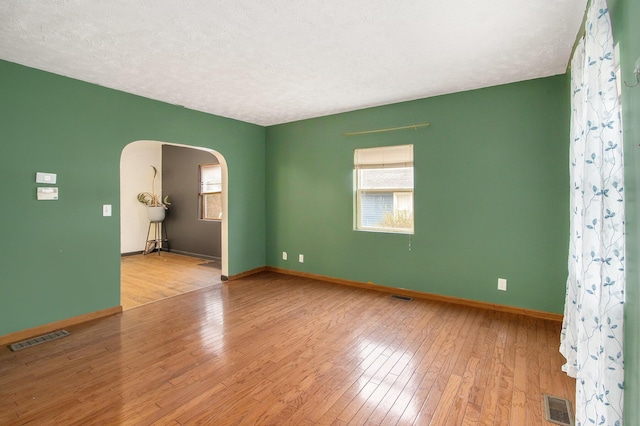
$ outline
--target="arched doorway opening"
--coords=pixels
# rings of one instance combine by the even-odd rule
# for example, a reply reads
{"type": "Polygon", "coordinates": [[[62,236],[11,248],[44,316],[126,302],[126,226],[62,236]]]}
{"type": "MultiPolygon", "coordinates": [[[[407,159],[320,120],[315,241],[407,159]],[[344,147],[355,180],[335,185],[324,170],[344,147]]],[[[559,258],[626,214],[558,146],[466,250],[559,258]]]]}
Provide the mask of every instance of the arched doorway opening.
{"type": "MultiPolygon", "coordinates": [[[[197,152],[202,157],[214,159],[220,166],[221,178],[221,193],[222,215],[219,221],[220,257],[215,264],[219,271],[218,280],[226,280],[228,273],[228,170],[226,160],[222,154],[212,149],[161,141],[142,140],[132,142],[123,148],[120,161],[120,236],[123,264],[128,255],[136,255],[144,251],[147,234],[149,230],[149,219],[144,206],[137,201],[137,193],[151,190],[152,166],[158,170],[158,174],[154,189],[156,193],[162,194],[162,182],[163,145],[165,152],[169,148],[183,148],[178,151],[197,152]]],[[[123,296],[123,290],[121,286],[121,300],[124,309],[128,308],[123,296]]],[[[169,207],[168,216],[173,208],[177,211],[177,206],[173,205],[169,207]]],[[[139,275],[140,279],[144,279],[145,272],[140,271],[139,275]]],[[[169,227],[169,249],[171,246],[171,231],[169,227]]],[[[151,271],[149,280],[152,280],[155,272],[151,271]]],[[[167,255],[164,259],[165,264],[170,259],[167,255]]],[[[163,193],[169,196],[171,202],[172,194],[163,193]]],[[[121,285],[124,280],[124,274],[121,280],[121,285]]]]}

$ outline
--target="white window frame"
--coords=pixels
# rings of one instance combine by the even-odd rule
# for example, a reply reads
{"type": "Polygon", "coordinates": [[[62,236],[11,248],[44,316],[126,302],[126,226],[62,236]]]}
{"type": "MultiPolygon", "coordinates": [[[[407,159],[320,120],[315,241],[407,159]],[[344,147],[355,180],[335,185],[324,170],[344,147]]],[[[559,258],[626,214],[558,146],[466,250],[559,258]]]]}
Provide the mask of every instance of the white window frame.
{"type": "Polygon", "coordinates": [[[413,234],[415,229],[414,198],[414,190],[415,184],[414,180],[413,145],[399,145],[393,146],[358,149],[354,150],[354,230],[362,231],[388,233],[413,234]],[[410,194],[411,198],[409,211],[411,220],[411,227],[371,226],[362,225],[362,197],[363,193],[393,193],[394,215],[396,211],[398,202],[396,194],[410,194]],[[360,178],[361,174],[359,171],[365,169],[380,169],[383,168],[411,168],[412,182],[411,188],[402,188],[381,186],[374,188],[365,189],[361,188],[360,178]]]}
{"type": "Polygon", "coordinates": [[[222,172],[220,164],[203,164],[199,166],[199,196],[200,200],[199,219],[209,221],[218,221],[222,219],[222,172]],[[220,199],[220,210],[219,217],[215,218],[211,217],[205,217],[207,212],[206,203],[209,195],[219,195],[220,199]],[[220,182],[205,182],[203,178],[203,168],[218,168],[219,170],[220,182]]]}

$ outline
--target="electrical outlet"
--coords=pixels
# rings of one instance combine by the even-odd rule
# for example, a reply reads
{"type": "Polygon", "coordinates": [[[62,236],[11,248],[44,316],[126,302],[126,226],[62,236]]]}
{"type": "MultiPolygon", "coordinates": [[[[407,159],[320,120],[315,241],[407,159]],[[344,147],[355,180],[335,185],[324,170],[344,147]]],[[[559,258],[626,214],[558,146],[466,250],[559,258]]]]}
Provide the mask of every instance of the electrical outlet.
{"type": "Polygon", "coordinates": [[[498,281],[498,290],[505,291],[507,291],[507,280],[502,278],[499,278],[498,281]]]}
{"type": "Polygon", "coordinates": [[[304,263],[304,256],[303,254],[299,254],[299,263],[304,263]]]}
{"type": "Polygon", "coordinates": [[[284,251],[282,253],[282,258],[283,260],[287,260],[288,256],[287,257],[287,253],[288,252],[284,251]]]}

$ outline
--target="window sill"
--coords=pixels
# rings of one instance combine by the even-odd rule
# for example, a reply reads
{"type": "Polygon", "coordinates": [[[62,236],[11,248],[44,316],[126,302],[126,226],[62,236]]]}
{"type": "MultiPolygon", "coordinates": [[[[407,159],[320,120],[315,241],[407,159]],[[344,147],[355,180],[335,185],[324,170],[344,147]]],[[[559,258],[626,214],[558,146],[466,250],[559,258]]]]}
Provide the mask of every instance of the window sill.
{"type": "Polygon", "coordinates": [[[413,235],[415,234],[414,230],[398,229],[394,229],[368,228],[355,228],[354,231],[361,232],[392,234],[413,235]]]}

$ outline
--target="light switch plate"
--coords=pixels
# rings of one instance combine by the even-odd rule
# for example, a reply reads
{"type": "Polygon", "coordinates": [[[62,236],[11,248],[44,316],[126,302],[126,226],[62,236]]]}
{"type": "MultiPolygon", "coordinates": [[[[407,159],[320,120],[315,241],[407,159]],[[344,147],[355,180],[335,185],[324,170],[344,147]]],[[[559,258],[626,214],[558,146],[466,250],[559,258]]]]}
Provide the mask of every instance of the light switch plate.
{"type": "Polygon", "coordinates": [[[57,182],[57,176],[55,173],[51,173],[37,172],[36,175],[36,183],[52,184],[56,184],[57,182]]]}
{"type": "Polygon", "coordinates": [[[505,291],[507,291],[507,280],[502,278],[499,278],[498,281],[498,290],[505,291]]]}
{"type": "Polygon", "coordinates": [[[106,203],[103,207],[102,212],[103,212],[103,216],[111,216],[112,214],[112,206],[107,204],[106,203]]]}

